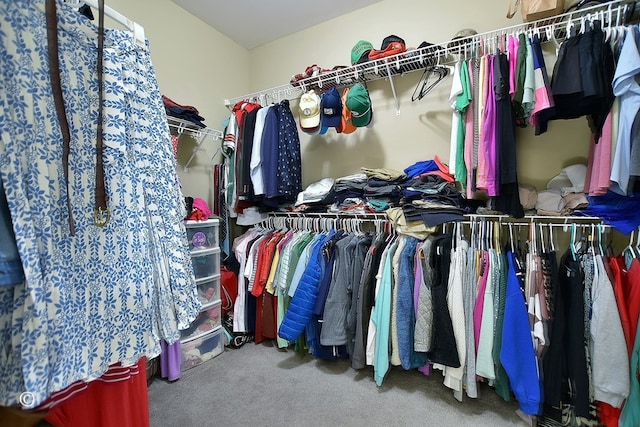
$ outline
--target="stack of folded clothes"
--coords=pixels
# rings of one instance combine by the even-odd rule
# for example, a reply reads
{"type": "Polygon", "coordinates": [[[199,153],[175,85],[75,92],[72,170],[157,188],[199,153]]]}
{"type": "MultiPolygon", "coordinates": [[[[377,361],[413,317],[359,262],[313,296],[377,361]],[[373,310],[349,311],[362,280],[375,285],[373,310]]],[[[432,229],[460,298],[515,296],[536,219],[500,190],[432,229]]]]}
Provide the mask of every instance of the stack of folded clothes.
{"type": "Polygon", "coordinates": [[[401,185],[401,195],[403,203],[410,203],[416,199],[420,199],[424,196],[429,195],[438,194],[444,190],[448,186],[452,185],[452,183],[437,175],[424,174],[408,180],[401,185]]]}
{"type": "Polygon", "coordinates": [[[453,182],[452,183],[445,182],[428,189],[430,191],[422,192],[421,199],[415,199],[410,203],[406,203],[402,205],[402,210],[407,221],[423,221],[426,226],[435,226],[447,222],[463,220],[465,214],[469,213],[469,209],[465,207],[465,201],[453,182]],[[437,187],[438,191],[431,191],[436,189],[437,187]]]}
{"type": "Polygon", "coordinates": [[[199,111],[195,107],[187,105],[181,105],[172,100],[162,94],[162,98],[165,109],[166,114],[169,116],[176,117],[188,121],[192,123],[198,127],[203,128],[207,126],[202,122],[206,119],[199,115],[199,111]]]}
{"type": "Polygon", "coordinates": [[[335,181],[335,203],[338,205],[342,204],[346,199],[362,199],[364,195],[364,188],[367,181],[367,177],[363,172],[358,174],[350,175],[338,178],[335,181]]]}
{"type": "Polygon", "coordinates": [[[407,175],[403,172],[387,168],[380,168],[374,169],[362,167],[361,170],[367,177],[367,182],[363,189],[364,193],[363,197],[374,212],[384,211],[390,206],[398,206],[401,196],[401,185],[405,182],[407,175]]]}

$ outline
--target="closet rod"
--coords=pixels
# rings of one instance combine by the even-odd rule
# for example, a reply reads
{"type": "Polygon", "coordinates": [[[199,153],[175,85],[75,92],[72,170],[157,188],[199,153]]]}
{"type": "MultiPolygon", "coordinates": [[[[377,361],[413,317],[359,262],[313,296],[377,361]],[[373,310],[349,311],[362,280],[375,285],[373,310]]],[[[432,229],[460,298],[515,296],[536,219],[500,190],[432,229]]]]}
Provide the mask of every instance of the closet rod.
{"type": "Polygon", "coordinates": [[[471,52],[477,53],[481,42],[492,42],[500,36],[512,33],[525,32],[540,32],[542,41],[548,41],[546,32],[551,31],[551,36],[558,36],[554,33],[558,28],[562,29],[569,24],[580,24],[583,19],[601,19],[604,25],[627,25],[637,19],[639,0],[614,0],[609,2],[531,22],[518,24],[459,39],[454,42],[449,41],[402,53],[373,61],[323,73],[318,76],[299,80],[293,85],[289,83],[238,97],[225,99],[225,105],[231,107],[241,100],[258,102],[269,96],[275,99],[292,99],[297,98],[309,89],[316,88],[323,90],[338,86],[346,86],[359,81],[368,81],[386,78],[394,74],[401,74],[421,70],[434,65],[440,60],[440,64],[451,64],[459,59],[449,57],[449,54],[463,56],[471,52]],[[634,12],[632,16],[628,16],[630,12],[634,12]]]}
{"type": "MultiPolygon", "coordinates": [[[[569,225],[575,221],[598,222],[602,221],[601,217],[589,216],[556,216],[528,215],[522,218],[514,218],[510,216],[502,214],[465,214],[466,221],[480,220],[485,219],[500,220],[506,223],[513,223],[513,221],[520,221],[524,220],[523,224],[529,224],[533,222],[538,223],[542,222],[553,223],[564,226],[565,224],[569,225]]],[[[270,216],[308,217],[334,217],[357,218],[388,219],[386,213],[377,213],[355,214],[339,212],[313,213],[297,212],[281,212],[276,211],[267,213],[270,216]]]]}
{"type": "MultiPolygon", "coordinates": [[[[613,227],[609,225],[599,222],[596,224],[593,222],[575,223],[560,223],[538,222],[525,222],[517,221],[515,222],[509,221],[505,222],[499,222],[500,226],[522,226],[527,227],[532,225],[536,226],[541,225],[545,227],[562,228],[570,228],[574,224],[578,227],[590,227],[591,225],[597,225],[598,227],[611,228],[613,227]]],[[[470,225],[476,224],[484,222],[480,220],[476,221],[472,220],[466,220],[462,221],[456,221],[461,224],[470,225]]],[[[498,222],[494,220],[493,220],[483,221],[486,222],[498,222]]],[[[456,222],[451,222],[448,224],[455,224],[456,222]]]]}
{"type": "Polygon", "coordinates": [[[387,220],[388,218],[385,213],[369,213],[365,214],[345,213],[333,213],[329,212],[325,213],[318,213],[290,212],[269,212],[267,216],[279,217],[283,217],[302,218],[306,217],[321,218],[326,217],[331,218],[362,219],[372,219],[370,220],[379,219],[383,219],[387,220]]]}
{"type": "Polygon", "coordinates": [[[587,216],[555,216],[533,215],[527,215],[522,218],[514,218],[507,215],[497,214],[469,214],[464,216],[470,219],[478,218],[479,219],[492,219],[507,220],[504,222],[513,222],[509,220],[519,220],[524,219],[525,221],[534,222],[560,222],[569,224],[572,221],[580,220],[589,222],[602,221],[601,217],[587,216]]]}

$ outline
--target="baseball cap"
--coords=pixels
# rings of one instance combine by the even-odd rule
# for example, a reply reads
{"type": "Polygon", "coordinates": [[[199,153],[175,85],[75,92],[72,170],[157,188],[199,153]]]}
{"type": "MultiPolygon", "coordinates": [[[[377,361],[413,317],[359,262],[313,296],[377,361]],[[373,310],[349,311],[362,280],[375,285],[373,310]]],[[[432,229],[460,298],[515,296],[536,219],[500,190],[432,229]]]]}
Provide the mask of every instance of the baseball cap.
{"type": "Polygon", "coordinates": [[[322,95],[320,105],[321,127],[323,128],[337,127],[341,125],[342,117],[342,101],[338,90],[334,87],[332,87],[322,95]]]}
{"type": "Polygon", "coordinates": [[[356,127],[363,127],[368,125],[371,120],[372,113],[371,102],[368,91],[364,85],[359,82],[354,85],[350,88],[346,98],[346,106],[351,111],[352,119],[352,124],[356,127]]]}
{"type": "Polygon", "coordinates": [[[349,134],[354,132],[356,129],[352,122],[352,114],[348,107],[346,103],[347,96],[350,88],[344,88],[342,98],[343,106],[342,110],[341,127],[341,133],[349,134]]]}
{"type": "Polygon", "coordinates": [[[405,41],[401,38],[395,35],[391,35],[384,38],[380,50],[371,49],[368,56],[370,60],[374,60],[401,53],[406,51],[406,46],[405,41]]]}
{"type": "Polygon", "coordinates": [[[299,104],[299,117],[301,130],[308,133],[313,133],[317,131],[320,126],[320,97],[316,94],[314,90],[310,90],[301,96],[299,104]]]}
{"type": "Polygon", "coordinates": [[[359,40],[353,47],[351,51],[351,64],[353,65],[361,63],[368,61],[368,56],[369,52],[373,49],[373,45],[368,41],[363,40],[359,40]]]}

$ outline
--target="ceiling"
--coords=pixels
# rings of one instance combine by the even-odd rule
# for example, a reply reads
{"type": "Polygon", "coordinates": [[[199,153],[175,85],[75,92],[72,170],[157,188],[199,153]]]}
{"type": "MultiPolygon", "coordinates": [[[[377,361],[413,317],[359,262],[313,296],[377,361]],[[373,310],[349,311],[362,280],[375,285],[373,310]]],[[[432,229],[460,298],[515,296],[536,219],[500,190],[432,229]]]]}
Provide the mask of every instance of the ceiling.
{"type": "Polygon", "coordinates": [[[306,29],[344,14],[376,3],[382,0],[325,0],[317,1],[283,0],[216,0],[212,1],[194,0],[171,0],[175,3],[239,44],[249,50],[291,34],[306,29]]]}

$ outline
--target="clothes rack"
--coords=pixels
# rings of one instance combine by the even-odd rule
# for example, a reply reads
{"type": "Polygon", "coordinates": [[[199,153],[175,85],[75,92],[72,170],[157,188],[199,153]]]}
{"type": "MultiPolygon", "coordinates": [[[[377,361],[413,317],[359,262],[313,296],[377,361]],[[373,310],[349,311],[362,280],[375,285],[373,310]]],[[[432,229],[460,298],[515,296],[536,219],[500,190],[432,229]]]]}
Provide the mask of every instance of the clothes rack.
{"type": "MultiPolygon", "coordinates": [[[[559,42],[564,39],[568,29],[583,26],[587,21],[601,20],[603,27],[612,27],[638,22],[638,0],[615,0],[606,3],[558,15],[553,17],[506,27],[458,39],[454,42],[450,41],[440,43],[352,66],[325,72],[317,76],[302,79],[294,83],[289,83],[237,97],[224,100],[225,106],[231,108],[238,102],[244,100],[261,103],[271,98],[276,99],[295,99],[310,89],[328,90],[332,87],[347,86],[359,81],[363,82],[389,78],[393,86],[392,76],[422,70],[436,64],[443,65],[455,63],[460,59],[478,56],[488,49],[495,50],[499,45],[501,38],[509,34],[524,32],[539,34],[542,41],[554,41],[559,42]]],[[[398,101],[396,97],[396,114],[398,111],[398,101]]]]}
{"type": "MultiPolygon", "coordinates": [[[[184,166],[184,171],[188,173],[189,166],[195,157],[198,151],[201,151],[202,145],[208,138],[212,138],[214,142],[217,141],[221,141],[223,137],[223,132],[219,130],[210,128],[200,128],[186,120],[171,116],[167,116],[167,120],[169,127],[175,131],[178,136],[180,136],[185,133],[194,138],[197,142],[197,144],[191,155],[184,166]]],[[[218,146],[217,152],[222,149],[218,146]]]]}
{"type": "Polygon", "coordinates": [[[385,213],[358,214],[338,213],[315,213],[293,212],[270,212],[265,222],[267,227],[272,228],[278,228],[311,229],[318,231],[333,228],[344,228],[350,230],[361,230],[361,225],[372,226],[378,232],[384,229],[391,231],[391,223],[385,213]]]}
{"type": "MultiPolygon", "coordinates": [[[[145,34],[143,26],[133,21],[109,6],[105,5],[104,8],[105,15],[124,26],[130,30],[138,46],[146,49],[146,43],[145,34]]],[[[95,9],[99,8],[97,0],[64,0],[65,3],[72,7],[79,7],[85,4],[95,9]]]]}

